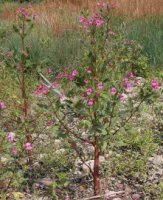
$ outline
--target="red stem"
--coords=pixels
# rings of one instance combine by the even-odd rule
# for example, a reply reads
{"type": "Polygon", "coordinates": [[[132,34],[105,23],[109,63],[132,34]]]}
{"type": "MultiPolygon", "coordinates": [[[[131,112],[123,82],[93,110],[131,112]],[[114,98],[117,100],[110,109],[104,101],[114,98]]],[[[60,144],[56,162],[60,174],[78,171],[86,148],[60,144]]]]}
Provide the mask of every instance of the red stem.
{"type": "MultiPolygon", "coordinates": [[[[22,56],[21,60],[22,58],[21,64],[22,80],[21,93],[22,91],[23,106],[22,108],[24,120],[26,120],[27,117],[28,107],[26,92],[26,88],[25,75],[25,62],[26,64],[25,58],[25,54],[24,56],[25,50],[25,41],[24,43],[25,36],[24,38],[25,34],[25,23],[23,20],[22,29],[21,39],[22,51],[22,56]]],[[[31,143],[31,136],[26,129],[26,138],[28,143],[31,143]]],[[[31,151],[27,151],[29,163],[31,162],[31,151]]]]}
{"type": "Polygon", "coordinates": [[[99,159],[100,155],[100,150],[98,146],[97,137],[95,138],[94,149],[95,149],[94,156],[94,176],[93,174],[94,182],[94,195],[99,195],[100,193],[100,182],[99,167],[100,163],[99,159]]]}

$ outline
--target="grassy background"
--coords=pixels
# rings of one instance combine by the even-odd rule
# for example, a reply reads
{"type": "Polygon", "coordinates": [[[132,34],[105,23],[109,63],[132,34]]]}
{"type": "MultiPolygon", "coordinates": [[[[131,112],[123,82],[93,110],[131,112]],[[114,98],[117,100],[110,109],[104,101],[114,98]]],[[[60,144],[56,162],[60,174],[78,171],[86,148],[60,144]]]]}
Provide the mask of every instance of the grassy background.
{"type": "MultiPolygon", "coordinates": [[[[76,56],[80,54],[81,44],[78,38],[80,30],[79,26],[79,22],[80,11],[83,9],[89,9],[91,12],[96,10],[96,0],[59,0],[55,1],[47,0],[33,5],[33,9],[37,14],[36,28],[32,35],[28,38],[28,42],[33,46],[31,56],[34,63],[41,65],[52,66],[58,69],[72,64],[76,56]]],[[[112,29],[124,34],[126,38],[138,41],[144,48],[144,52],[149,58],[150,66],[163,68],[163,4],[163,0],[131,0],[112,0],[112,3],[116,3],[117,8],[113,11],[112,24],[112,29]]],[[[15,17],[14,11],[18,7],[17,3],[6,2],[8,3],[1,3],[0,8],[0,37],[1,51],[14,48],[19,48],[19,41],[11,31],[12,24],[15,17]]]]}

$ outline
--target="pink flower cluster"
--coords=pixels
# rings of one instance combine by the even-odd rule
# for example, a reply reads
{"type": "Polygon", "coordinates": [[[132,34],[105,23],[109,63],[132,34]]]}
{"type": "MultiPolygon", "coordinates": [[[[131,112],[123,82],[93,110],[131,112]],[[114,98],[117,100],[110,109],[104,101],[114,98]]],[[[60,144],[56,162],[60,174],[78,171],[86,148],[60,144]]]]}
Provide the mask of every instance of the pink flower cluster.
{"type": "Polygon", "coordinates": [[[157,91],[159,90],[159,84],[154,78],[151,82],[152,86],[156,92],[157,91]]]}
{"type": "Polygon", "coordinates": [[[23,16],[25,18],[29,18],[30,17],[30,13],[29,13],[28,9],[27,9],[23,7],[19,7],[16,12],[17,15],[19,16],[23,16]]]}
{"type": "Polygon", "coordinates": [[[103,89],[103,84],[104,83],[100,82],[98,84],[98,89],[101,90],[103,89]]]}
{"type": "Polygon", "coordinates": [[[98,1],[97,6],[102,9],[107,9],[108,5],[107,3],[103,2],[99,2],[98,1]]]}
{"type": "Polygon", "coordinates": [[[97,27],[101,27],[104,23],[104,21],[102,17],[98,14],[96,14],[93,16],[89,19],[88,19],[84,16],[80,17],[80,20],[79,20],[81,24],[83,24],[84,29],[88,29],[86,28],[93,26],[97,27]]]}
{"type": "Polygon", "coordinates": [[[125,90],[127,93],[133,92],[132,91],[135,84],[136,83],[134,79],[135,79],[135,74],[134,76],[133,72],[131,72],[126,76],[128,77],[124,78],[124,82],[125,90]]]}
{"type": "Polygon", "coordinates": [[[7,136],[7,138],[10,143],[14,142],[15,137],[15,133],[11,132],[9,132],[7,136]]]}
{"type": "Polygon", "coordinates": [[[26,150],[30,151],[31,149],[32,151],[33,147],[31,143],[27,142],[25,145],[26,150]]]}
{"type": "Polygon", "coordinates": [[[57,82],[55,82],[57,81],[53,82],[51,87],[54,89],[58,88],[57,87],[57,82]]]}
{"type": "Polygon", "coordinates": [[[93,106],[95,102],[96,101],[92,98],[90,98],[88,102],[89,107],[90,106],[93,106]]]}
{"type": "Polygon", "coordinates": [[[111,87],[111,93],[113,96],[117,93],[117,89],[113,87],[112,89],[111,87]]]}
{"type": "Polygon", "coordinates": [[[120,95],[120,102],[124,103],[127,98],[127,95],[123,93],[120,95]]]}
{"type": "MultiPolygon", "coordinates": [[[[8,133],[7,134],[7,138],[8,142],[12,143],[12,147],[11,152],[12,150],[13,155],[17,155],[17,150],[18,152],[15,140],[15,133],[14,132],[10,132],[8,133]]],[[[27,142],[25,145],[25,149],[29,151],[33,149],[33,147],[31,143],[27,142]]]]}
{"type": "Polygon", "coordinates": [[[17,16],[22,17],[29,20],[30,19],[35,19],[36,17],[36,13],[35,15],[32,11],[32,7],[31,3],[28,7],[28,8],[23,7],[19,7],[16,12],[17,16]]]}
{"type": "MultiPolygon", "coordinates": [[[[96,100],[96,98],[101,96],[101,94],[100,90],[104,89],[102,88],[104,87],[102,82],[98,82],[97,85],[97,89],[93,89],[92,87],[87,87],[86,90],[82,95],[82,99],[84,100],[88,99],[86,98],[89,97],[88,102],[88,104],[90,107],[94,105],[96,101],[95,98],[96,100]]],[[[91,80],[85,79],[84,82],[87,86],[88,85],[90,81],[91,80]]],[[[97,77],[92,78],[97,81],[98,81],[97,77]]],[[[88,73],[88,70],[87,71],[88,73]]]]}
{"type": "Polygon", "coordinates": [[[49,91],[50,90],[46,87],[48,86],[42,85],[41,85],[37,87],[34,93],[36,95],[46,95],[49,91]]]}
{"type": "Polygon", "coordinates": [[[68,194],[67,194],[65,198],[65,200],[70,200],[70,198],[68,194]]]}
{"type": "Polygon", "coordinates": [[[57,82],[63,79],[68,77],[70,75],[66,72],[62,73],[60,73],[55,77],[57,78],[55,78],[57,82]]]}
{"type": "Polygon", "coordinates": [[[78,74],[78,71],[77,70],[73,70],[70,75],[69,78],[72,82],[78,74]]]}
{"type": "Polygon", "coordinates": [[[13,154],[13,155],[17,155],[17,149],[15,141],[15,133],[11,132],[10,131],[7,135],[7,138],[8,142],[12,143],[12,150],[11,150],[13,154]]]}
{"type": "Polygon", "coordinates": [[[0,103],[0,110],[2,110],[6,108],[6,104],[2,101],[0,103]]]}
{"type": "Polygon", "coordinates": [[[86,93],[89,97],[91,95],[93,90],[91,89],[93,88],[88,88],[86,91],[86,93]]]}

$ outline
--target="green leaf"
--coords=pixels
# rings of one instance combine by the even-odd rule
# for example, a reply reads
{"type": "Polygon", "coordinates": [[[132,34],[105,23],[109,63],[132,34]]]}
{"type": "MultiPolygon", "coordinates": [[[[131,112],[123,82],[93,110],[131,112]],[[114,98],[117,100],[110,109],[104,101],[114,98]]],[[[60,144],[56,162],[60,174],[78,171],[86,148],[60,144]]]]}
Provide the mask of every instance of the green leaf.
{"type": "Polygon", "coordinates": [[[19,33],[19,29],[14,25],[13,26],[13,30],[17,33],[19,33]]]}

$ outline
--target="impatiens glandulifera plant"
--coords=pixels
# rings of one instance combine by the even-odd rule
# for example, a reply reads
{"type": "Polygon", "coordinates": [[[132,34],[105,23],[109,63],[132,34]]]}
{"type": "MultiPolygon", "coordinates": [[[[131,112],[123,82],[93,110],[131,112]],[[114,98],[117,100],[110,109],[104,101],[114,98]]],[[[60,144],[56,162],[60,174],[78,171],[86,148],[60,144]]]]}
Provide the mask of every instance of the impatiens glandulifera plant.
{"type": "Polygon", "coordinates": [[[5,132],[6,138],[9,143],[9,149],[11,149],[11,154],[15,156],[18,154],[18,148],[20,151],[20,146],[22,146],[22,152],[28,151],[27,152],[29,163],[31,159],[31,153],[32,147],[31,140],[31,136],[30,132],[27,127],[27,122],[29,103],[28,99],[29,95],[29,89],[28,91],[29,85],[28,60],[29,46],[26,46],[25,41],[26,38],[30,32],[33,26],[33,20],[35,16],[32,12],[32,7],[30,6],[26,8],[21,7],[17,9],[16,16],[16,22],[13,26],[14,32],[19,36],[20,40],[20,49],[18,49],[13,53],[12,51],[10,58],[14,61],[11,65],[6,61],[5,66],[10,67],[10,71],[13,75],[14,80],[14,84],[16,82],[20,89],[21,93],[18,103],[14,102],[14,109],[7,105],[7,99],[3,102],[0,98],[0,112],[3,112],[4,109],[8,111],[8,122],[9,120],[13,121],[13,125],[12,129],[15,129],[15,122],[16,124],[16,128],[18,131],[17,133],[13,133],[9,124],[4,123],[4,127],[2,127],[5,132]],[[21,132],[21,136],[19,135],[21,132]],[[20,125],[21,122],[21,127],[20,125]]]}
{"type": "MultiPolygon", "coordinates": [[[[5,176],[9,180],[6,186],[6,190],[15,184],[20,185],[24,180],[24,174],[28,168],[27,164],[31,164],[32,160],[32,154],[33,144],[36,138],[32,138],[32,133],[37,132],[38,126],[36,126],[38,118],[40,117],[39,112],[37,117],[30,114],[31,94],[32,89],[36,72],[36,69],[31,69],[29,65],[30,61],[30,50],[32,47],[26,43],[26,39],[31,32],[33,25],[34,20],[36,16],[33,13],[32,7],[30,5],[25,7],[20,7],[16,12],[16,20],[13,26],[13,28],[17,36],[20,40],[20,44],[19,48],[10,50],[10,57],[6,60],[5,65],[6,74],[10,72],[10,77],[12,77],[13,89],[15,86],[15,91],[4,92],[4,96],[1,100],[0,96],[0,114],[1,128],[0,133],[2,145],[2,156],[7,157],[12,161],[10,165],[5,166],[2,170],[1,178],[3,182],[5,176]],[[20,167],[23,171],[21,178],[18,181],[20,167]],[[10,97],[5,99],[6,96],[10,97]],[[10,171],[12,173],[7,173],[10,171]]],[[[46,128],[42,128],[43,131],[46,128]]]]}
{"type": "Polygon", "coordinates": [[[98,6],[99,7],[98,12],[91,17],[84,15],[80,18],[80,22],[86,33],[83,55],[80,65],[72,71],[67,70],[63,73],[58,74],[53,83],[50,83],[41,73],[44,83],[36,89],[35,94],[46,96],[50,106],[50,112],[52,112],[52,117],[56,119],[57,135],[60,138],[65,138],[76,152],[83,164],[87,165],[93,177],[94,183],[94,195],[100,195],[100,176],[99,172],[100,166],[100,155],[103,155],[109,144],[110,139],[129,123],[133,117],[139,110],[143,102],[151,100],[153,96],[157,96],[160,87],[158,81],[154,80],[150,81],[145,78],[147,77],[146,70],[147,60],[142,54],[142,48],[133,41],[124,40],[122,36],[117,33],[112,32],[110,28],[110,16],[109,14],[112,6],[106,3],[99,3],[98,6]],[[94,149],[94,170],[87,164],[83,152],[79,151],[79,146],[85,148],[91,145],[94,149]],[[72,125],[74,115],[78,120],[74,127],[72,125]],[[73,116],[70,115],[71,112],[73,116]]]}
{"type": "MultiPolygon", "coordinates": [[[[28,70],[26,66],[28,54],[29,49],[28,46],[25,46],[25,39],[26,37],[30,32],[33,27],[33,23],[32,22],[35,17],[32,12],[31,10],[32,8],[30,5],[28,8],[20,7],[17,11],[17,24],[13,26],[13,27],[15,31],[19,36],[21,41],[21,54],[19,68],[17,71],[17,75],[18,75],[20,81],[20,85],[21,93],[23,101],[22,106],[22,118],[21,116],[24,125],[26,126],[26,122],[28,113],[28,99],[26,81],[26,75],[28,70]]],[[[27,151],[28,155],[29,163],[30,161],[32,147],[31,140],[31,135],[27,129],[26,127],[26,142],[25,147],[27,151]]]]}

